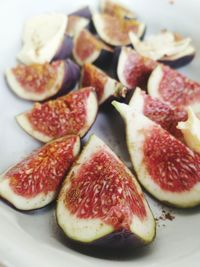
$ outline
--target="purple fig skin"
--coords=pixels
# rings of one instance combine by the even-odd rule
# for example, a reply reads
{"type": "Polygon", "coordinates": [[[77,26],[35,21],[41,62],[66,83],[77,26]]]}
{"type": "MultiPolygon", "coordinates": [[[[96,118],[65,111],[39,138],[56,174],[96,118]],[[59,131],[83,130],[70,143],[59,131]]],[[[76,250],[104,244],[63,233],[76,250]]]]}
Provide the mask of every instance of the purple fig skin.
{"type": "Polygon", "coordinates": [[[80,9],[69,14],[70,15],[83,17],[88,19],[91,20],[92,16],[92,14],[90,8],[88,6],[84,6],[84,7],[80,9]]]}
{"type": "Polygon", "coordinates": [[[195,53],[192,54],[188,55],[187,55],[183,57],[172,60],[168,59],[170,60],[165,59],[161,60],[159,60],[159,62],[169,66],[170,67],[175,68],[179,68],[184,66],[188,64],[194,59],[195,55],[195,53]]]}
{"type": "Polygon", "coordinates": [[[66,35],[65,34],[64,39],[60,47],[57,52],[52,61],[66,59],[70,57],[72,52],[73,44],[72,38],[70,36],[66,35]]]}
{"type": "Polygon", "coordinates": [[[113,72],[109,74],[112,76],[110,77],[116,78],[114,79],[119,80],[118,77],[117,73],[117,69],[119,58],[122,48],[123,47],[117,46],[119,47],[115,47],[114,49],[112,63],[111,62],[112,66],[111,70],[113,72]]]}
{"type": "Polygon", "coordinates": [[[100,54],[98,58],[93,62],[93,64],[100,68],[104,71],[108,73],[110,69],[112,63],[113,57],[113,52],[102,49],[100,54]]]}
{"type": "Polygon", "coordinates": [[[65,72],[62,86],[58,93],[57,92],[56,97],[58,97],[66,94],[73,89],[78,81],[79,81],[80,77],[80,67],[74,62],[70,59],[67,59],[65,62],[65,72]]]}

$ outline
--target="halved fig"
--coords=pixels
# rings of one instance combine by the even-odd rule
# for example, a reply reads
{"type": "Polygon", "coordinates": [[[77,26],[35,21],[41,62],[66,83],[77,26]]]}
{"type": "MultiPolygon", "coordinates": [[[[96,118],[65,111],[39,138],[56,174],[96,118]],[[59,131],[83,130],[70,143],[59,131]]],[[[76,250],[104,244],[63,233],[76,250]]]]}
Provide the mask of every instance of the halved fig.
{"type": "Polygon", "coordinates": [[[119,3],[118,1],[110,0],[101,0],[100,3],[100,12],[103,13],[110,14],[112,16],[116,16],[120,18],[125,18],[132,19],[136,18],[136,17],[135,13],[128,8],[120,4],[119,3]]]}
{"type": "Polygon", "coordinates": [[[89,19],[83,18],[85,17],[74,16],[70,15],[72,16],[68,16],[68,23],[66,31],[66,34],[72,37],[73,37],[79,33],[82,29],[87,27],[88,26],[90,22],[89,19]]]}
{"type": "Polygon", "coordinates": [[[73,134],[81,136],[81,137],[85,135],[95,120],[97,114],[98,106],[97,97],[94,88],[90,87],[86,87],[76,91],[71,92],[67,95],[57,98],[57,99],[48,101],[41,104],[36,102],[31,110],[21,114],[16,117],[18,124],[29,134],[35,138],[43,142],[48,142],[56,138],[61,137],[65,135],[69,135],[73,134]]]}
{"type": "Polygon", "coordinates": [[[140,39],[143,35],[145,30],[145,25],[142,23],[134,19],[129,19],[119,18],[119,17],[104,13],[97,13],[93,15],[93,22],[97,32],[101,39],[104,41],[108,44],[114,46],[121,46],[130,44],[129,33],[131,31],[135,32],[135,33],[140,39]]]}
{"type": "Polygon", "coordinates": [[[84,64],[82,72],[82,77],[81,86],[84,87],[90,86],[94,87],[98,98],[99,104],[101,104],[107,100],[112,97],[125,97],[126,95],[126,88],[120,83],[114,79],[110,78],[105,72],[91,64],[84,64]]]}
{"type": "Polygon", "coordinates": [[[134,111],[133,107],[114,101],[113,104],[125,121],[126,125],[126,130],[127,144],[133,166],[137,174],[138,179],[145,189],[157,199],[161,201],[177,207],[187,208],[196,206],[200,204],[200,154],[194,152],[167,131],[165,130],[159,125],[152,121],[142,114],[134,111]]]}
{"type": "Polygon", "coordinates": [[[68,238],[86,244],[108,247],[123,247],[130,246],[134,247],[150,243],[154,239],[155,233],[155,221],[141,189],[135,178],[129,170],[105,143],[97,137],[93,135],[89,140],[82,152],[64,181],[61,191],[58,198],[56,214],[58,223],[68,238]]]}
{"type": "MultiPolygon", "coordinates": [[[[127,47],[123,47],[120,51],[119,55],[115,55],[117,57],[119,56],[118,60],[117,69],[117,75],[121,83],[125,86],[130,89],[134,89],[136,86],[143,87],[141,88],[146,87],[148,79],[151,73],[158,63],[155,61],[145,57],[140,56],[137,52],[132,49],[127,47]]],[[[118,54],[118,50],[117,53],[118,54]]]]}
{"type": "Polygon", "coordinates": [[[92,16],[92,15],[89,5],[88,7],[87,5],[69,14],[69,16],[77,16],[85,18],[90,20],[92,16]]]}
{"type": "Polygon", "coordinates": [[[177,128],[177,129],[181,131],[184,137],[184,139],[187,145],[193,150],[198,153],[200,153],[200,121],[191,108],[190,106],[187,110],[188,116],[188,117],[187,121],[182,121],[178,123],[177,128]]]}
{"type": "Polygon", "coordinates": [[[189,63],[194,57],[195,53],[195,48],[191,44],[191,38],[184,38],[174,33],[165,30],[160,33],[156,35],[152,35],[147,38],[142,42],[134,32],[130,32],[129,37],[134,48],[140,55],[156,60],[160,61],[171,66],[178,67],[182,66],[189,63]]]}
{"type": "Polygon", "coordinates": [[[79,79],[80,75],[80,71],[79,66],[69,59],[65,61],[55,61],[51,63],[38,64],[24,65],[19,65],[6,71],[6,78],[8,83],[11,90],[20,97],[24,99],[36,101],[41,101],[49,98],[56,95],[61,95],[66,94],[69,90],[73,88],[79,79]]]}
{"type": "Polygon", "coordinates": [[[92,63],[96,61],[101,57],[108,56],[106,55],[112,54],[113,50],[108,46],[98,39],[88,31],[84,29],[81,31],[75,36],[74,41],[73,52],[73,56],[76,62],[80,65],[82,65],[86,63],[92,63]]]}
{"type": "Polygon", "coordinates": [[[168,131],[177,138],[183,141],[183,135],[181,131],[176,126],[180,123],[178,122],[184,123],[185,120],[187,120],[187,113],[186,111],[173,108],[158,99],[154,98],[147,94],[139,88],[136,88],[136,89],[129,103],[130,106],[134,108],[135,111],[143,114],[150,119],[158,124],[163,128],[168,131]]]}
{"type": "Polygon", "coordinates": [[[200,113],[200,84],[196,82],[191,80],[182,74],[164,65],[160,65],[155,68],[150,77],[148,83],[148,93],[153,97],[157,98],[173,107],[178,107],[184,109],[190,105],[195,113],[200,113]]]}
{"type": "Polygon", "coordinates": [[[36,150],[19,163],[9,169],[0,176],[0,196],[6,200],[18,209],[23,210],[30,210],[44,207],[55,199],[60,188],[62,180],[71,166],[79,152],[80,148],[80,140],[78,136],[72,135],[70,136],[66,136],[51,142],[36,150]]]}
{"type": "Polygon", "coordinates": [[[68,19],[66,15],[53,13],[54,14],[46,14],[34,17],[29,20],[26,24],[24,29],[22,38],[23,46],[17,57],[22,63],[27,64],[31,64],[38,63],[42,64],[53,60],[66,59],[71,54],[72,48],[72,41],[70,37],[65,35],[68,19]]]}

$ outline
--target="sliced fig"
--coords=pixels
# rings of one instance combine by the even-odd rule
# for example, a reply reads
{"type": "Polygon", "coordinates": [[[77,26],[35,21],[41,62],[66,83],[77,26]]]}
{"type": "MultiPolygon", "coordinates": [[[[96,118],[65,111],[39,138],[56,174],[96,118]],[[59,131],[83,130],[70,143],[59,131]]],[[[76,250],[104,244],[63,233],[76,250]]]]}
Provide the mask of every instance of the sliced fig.
{"type": "Polygon", "coordinates": [[[87,27],[88,26],[90,21],[87,19],[83,17],[75,16],[68,16],[68,23],[66,31],[66,34],[72,37],[73,37],[79,33],[82,29],[87,27]]]}
{"type": "Polygon", "coordinates": [[[181,131],[177,127],[177,126],[179,122],[183,123],[187,118],[187,113],[186,111],[173,108],[158,99],[154,98],[147,94],[139,88],[136,88],[136,89],[129,103],[130,106],[134,108],[135,111],[143,114],[150,119],[158,124],[163,128],[168,131],[177,138],[183,141],[183,135],[181,131]]]}
{"type": "Polygon", "coordinates": [[[112,247],[138,246],[149,243],[154,239],[155,233],[155,222],[152,214],[145,199],[141,189],[134,176],[106,144],[97,137],[93,135],[88,142],[80,156],[75,163],[65,180],[58,198],[56,215],[58,223],[68,238],[83,243],[87,244],[112,247]]]}
{"type": "Polygon", "coordinates": [[[119,18],[119,17],[104,13],[97,13],[93,15],[93,22],[95,27],[98,34],[101,38],[104,41],[108,44],[114,46],[121,46],[130,44],[129,33],[131,31],[135,32],[135,33],[139,38],[143,36],[145,29],[145,25],[142,23],[134,19],[129,19],[119,18]]]}
{"type": "Polygon", "coordinates": [[[65,35],[68,20],[66,15],[57,13],[59,14],[53,13],[55,14],[46,14],[34,17],[29,20],[26,24],[24,30],[22,39],[23,43],[23,46],[17,57],[22,63],[27,64],[31,64],[38,63],[42,64],[54,60],[65,59],[71,54],[72,48],[72,41],[70,37],[65,35]]]}
{"type": "Polygon", "coordinates": [[[83,66],[82,75],[82,80],[81,84],[83,88],[84,87],[90,86],[94,87],[98,98],[99,104],[101,104],[107,100],[112,97],[125,97],[126,95],[126,88],[120,83],[114,79],[110,78],[105,72],[95,66],[91,64],[86,64],[83,66]]]}
{"type": "Polygon", "coordinates": [[[164,65],[160,65],[155,68],[150,77],[148,83],[148,92],[151,96],[159,99],[173,107],[178,107],[184,109],[190,105],[195,113],[200,113],[200,84],[196,82],[191,80],[182,74],[164,65]]]}
{"type": "Polygon", "coordinates": [[[90,20],[92,16],[92,15],[89,5],[88,7],[87,5],[69,14],[69,16],[77,16],[85,18],[90,20]]]}
{"type": "Polygon", "coordinates": [[[188,116],[188,117],[187,121],[179,122],[177,126],[177,129],[181,131],[184,137],[184,139],[187,145],[193,150],[198,153],[200,153],[200,121],[191,108],[190,106],[187,110],[188,116]]]}
{"type": "Polygon", "coordinates": [[[21,210],[30,210],[44,207],[55,199],[60,188],[62,180],[71,166],[79,152],[80,148],[80,140],[78,136],[72,135],[58,139],[47,144],[32,153],[23,160],[0,175],[0,196],[17,208],[21,210]]]}
{"type": "Polygon", "coordinates": [[[191,44],[191,38],[183,38],[171,32],[165,30],[158,34],[149,36],[146,40],[141,41],[138,37],[134,32],[129,32],[129,37],[134,48],[140,55],[151,58],[151,59],[160,61],[171,66],[178,67],[182,66],[189,63],[194,57],[195,53],[195,48],[191,44]]]}
{"type": "Polygon", "coordinates": [[[146,87],[148,79],[151,73],[158,63],[157,62],[145,57],[140,56],[137,52],[132,49],[127,47],[123,47],[120,52],[119,55],[117,67],[117,74],[120,81],[123,85],[130,89],[132,89],[136,87],[136,86],[143,87],[141,88],[146,87]]]}
{"type": "Polygon", "coordinates": [[[92,63],[94,62],[101,57],[108,55],[108,54],[112,54],[113,50],[108,46],[98,39],[88,31],[84,29],[78,33],[75,37],[74,39],[73,56],[76,62],[80,65],[82,65],[86,63],[92,63]]]}
{"type": "Polygon", "coordinates": [[[56,138],[66,135],[76,134],[77,135],[84,136],[89,129],[93,123],[96,117],[98,108],[98,104],[96,94],[94,88],[90,87],[86,87],[81,89],[77,91],[72,92],[55,100],[51,100],[43,103],[36,103],[31,110],[21,114],[16,117],[18,124],[29,134],[35,138],[43,142],[48,142],[56,138]]]}
{"type": "Polygon", "coordinates": [[[124,119],[126,124],[126,131],[127,143],[133,166],[137,174],[138,179],[145,189],[157,199],[161,201],[177,207],[187,208],[196,206],[200,204],[200,154],[194,152],[176,138],[172,136],[169,132],[165,130],[159,125],[152,121],[142,114],[134,111],[133,107],[114,101],[113,104],[124,119]]]}
{"type": "Polygon", "coordinates": [[[79,66],[69,59],[65,61],[55,61],[51,63],[24,65],[19,65],[6,71],[6,78],[8,83],[11,90],[20,97],[24,99],[36,101],[41,101],[49,98],[58,94],[60,95],[65,94],[71,89],[73,88],[79,79],[80,75],[80,71],[79,66]]]}
{"type": "Polygon", "coordinates": [[[127,18],[132,19],[136,18],[136,16],[134,12],[129,9],[129,8],[122,5],[117,1],[109,0],[101,0],[100,3],[100,12],[108,14],[112,16],[116,16],[120,18],[127,18]]]}

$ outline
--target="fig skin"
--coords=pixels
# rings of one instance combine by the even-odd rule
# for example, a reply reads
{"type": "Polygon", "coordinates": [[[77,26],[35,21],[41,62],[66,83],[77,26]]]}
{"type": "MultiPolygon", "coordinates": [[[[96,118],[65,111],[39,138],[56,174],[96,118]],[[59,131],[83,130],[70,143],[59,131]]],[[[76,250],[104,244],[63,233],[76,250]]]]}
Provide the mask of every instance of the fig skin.
{"type": "Polygon", "coordinates": [[[69,16],[78,16],[86,18],[90,20],[92,18],[92,14],[90,9],[89,6],[88,7],[87,5],[69,14],[69,16]]]}
{"type": "Polygon", "coordinates": [[[69,58],[71,56],[73,47],[73,41],[71,37],[67,35],[65,35],[63,39],[63,40],[62,44],[61,44],[52,60],[53,61],[65,59],[69,58]]]}
{"type": "Polygon", "coordinates": [[[159,60],[159,62],[169,66],[170,67],[175,68],[179,68],[184,66],[188,64],[194,59],[195,55],[195,53],[189,55],[187,55],[183,57],[172,60],[168,59],[159,60]]]}

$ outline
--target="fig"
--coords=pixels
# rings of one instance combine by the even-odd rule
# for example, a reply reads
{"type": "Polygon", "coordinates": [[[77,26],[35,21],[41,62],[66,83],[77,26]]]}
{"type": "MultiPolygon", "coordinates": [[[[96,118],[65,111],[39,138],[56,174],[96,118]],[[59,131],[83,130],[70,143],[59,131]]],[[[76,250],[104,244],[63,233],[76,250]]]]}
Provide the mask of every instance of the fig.
{"type": "Polygon", "coordinates": [[[193,207],[200,204],[200,154],[194,152],[184,144],[159,125],[148,118],[141,113],[134,111],[134,108],[127,105],[114,101],[113,104],[125,121],[126,125],[126,135],[128,148],[133,166],[137,174],[138,179],[145,189],[153,196],[160,201],[176,207],[185,208],[193,207]]]}
{"type": "Polygon", "coordinates": [[[32,64],[37,63],[42,64],[53,60],[66,59],[71,54],[72,50],[72,41],[70,37],[65,35],[68,19],[66,15],[53,13],[54,14],[46,14],[34,17],[29,20],[25,25],[22,38],[23,46],[17,57],[22,63],[27,64],[32,64]]]}
{"type": "Polygon", "coordinates": [[[200,121],[191,108],[190,106],[187,110],[188,114],[188,117],[187,121],[181,122],[178,123],[177,128],[178,129],[182,132],[185,141],[188,146],[189,147],[193,150],[198,153],[200,153],[200,121]]]}
{"type": "Polygon", "coordinates": [[[82,152],[64,181],[57,203],[56,215],[58,224],[64,232],[68,238],[83,244],[107,247],[123,247],[130,246],[134,247],[147,244],[153,241],[155,234],[155,221],[141,189],[135,178],[129,170],[105,143],[97,137],[93,135],[89,140],[82,152]]]}
{"type": "Polygon", "coordinates": [[[81,86],[84,87],[90,86],[94,87],[98,98],[99,104],[101,104],[107,100],[113,97],[125,97],[126,95],[126,88],[120,83],[114,79],[110,78],[105,72],[95,66],[91,64],[84,64],[82,72],[82,77],[81,86]]]}
{"type": "Polygon", "coordinates": [[[100,3],[100,12],[103,13],[110,14],[108,15],[115,16],[120,18],[124,18],[135,19],[136,17],[135,13],[128,8],[120,4],[119,3],[118,1],[108,0],[101,0],[100,3]]]}
{"type": "Polygon", "coordinates": [[[196,82],[191,80],[182,74],[174,70],[169,67],[162,65],[158,65],[152,72],[148,82],[148,93],[153,97],[155,97],[173,107],[178,107],[185,110],[188,106],[191,106],[195,113],[200,112],[200,84],[196,82]]]}
{"type": "Polygon", "coordinates": [[[103,57],[107,57],[108,55],[113,53],[113,50],[108,46],[98,39],[87,30],[85,28],[81,31],[75,36],[74,41],[73,52],[73,56],[76,62],[81,66],[86,63],[93,63],[97,61],[97,59],[99,59],[103,57]]]}
{"type": "Polygon", "coordinates": [[[89,6],[88,7],[87,5],[69,14],[69,16],[76,16],[85,18],[89,20],[92,18],[92,14],[90,9],[89,6]]]}
{"type": "Polygon", "coordinates": [[[97,13],[93,15],[93,22],[96,30],[101,39],[108,44],[114,46],[123,46],[128,45],[130,44],[129,33],[131,31],[133,31],[140,39],[144,34],[145,28],[144,24],[134,19],[126,19],[117,17],[109,14],[103,13],[97,13]]]}
{"type": "Polygon", "coordinates": [[[191,44],[191,38],[183,38],[178,35],[166,30],[158,34],[149,36],[146,40],[141,41],[138,37],[134,32],[129,32],[129,37],[134,48],[140,55],[151,58],[151,59],[160,61],[171,66],[178,67],[188,64],[194,57],[195,53],[195,48],[191,44]]]}
{"type": "Polygon", "coordinates": [[[87,87],[76,91],[71,92],[64,96],[58,98],[54,100],[50,100],[43,103],[35,103],[32,109],[17,116],[16,118],[19,125],[29,134],[35,138],[43,142],[48,142],[54,139],[61,137],[65,135],[69,135],[74,134],[83,137],[87,132],[95,120],[97,114],[98,104],[95,89],[91,87],[87,87]]]}
{"type": "Polygon", "coordinates": [[[80,140],[78,136],[72,135],[70,136],[66,136],[51,142],[36,150],[20,162],[3,173],[0,177],[0,196],[6,200],[19,210],[30,210],[44,207],[55,199],[59,190],[63,179],[79,152],[80,148],[80,140]]]}
{"type": "Polygon", "coordinates": [[[6,71],[6,78],[10,88],[15,94],[24,99],[36,101],[42,101],[56,95],[61,95],[66,94],[69,90],[73,88],[79,79],[80,75],[80,70],[78,66],[71,60],[69,59],[65,61],[55,61],[51,63],[38,64],[24,65],[19,65],[6,71]]]}
{"type": "Polygon", "coordinates": [[[83,17],[75,16],[68,16],[68,23],[67,27],[66,32],[67,35],[73,37],[79,33],[79,31],[80,31],[84,28],[85,28],[89,25],[90,21],[87,19],[83,17]]]}
{"type": "Polygon", "coordinates": [[[133,89],[137,86],[141,87],[142,88],[146,87],[149,77],[154,68],[159,64],[155,61],[146,57],[143,57],[137,53],[137,52],[132,49],[128,47],[123,47],[120,51],[116,50],[115,56],[118,57],[117,70],[117,75],[121,83],[129,89],[133,89]],[[119,53],[119,58],[118,56],[119,53]]]}
{"type": "Polygon", "coordinates": [[[177,128],[177,125],[179,125],[179,122],[184,123],[187,119],[187,113],[186,111],[173,108],[158,99],[154,98],[147,94],[139,88],[136,88],[136,89],[129,103],[130,106],[134,108],[135,111],[143,114],[150,119],[158,124],[163,128],[168,131],[177,138],[182,141],[183,141],[183,136],[182,131],[177,128]]]}

